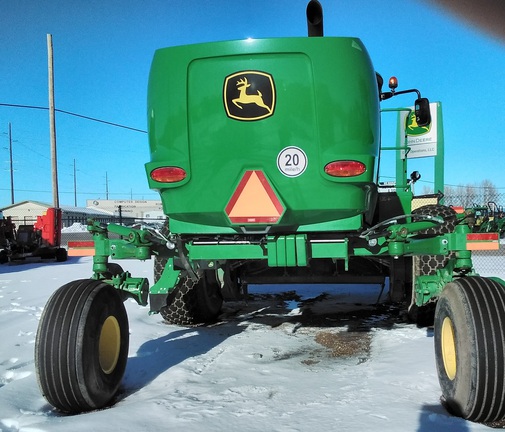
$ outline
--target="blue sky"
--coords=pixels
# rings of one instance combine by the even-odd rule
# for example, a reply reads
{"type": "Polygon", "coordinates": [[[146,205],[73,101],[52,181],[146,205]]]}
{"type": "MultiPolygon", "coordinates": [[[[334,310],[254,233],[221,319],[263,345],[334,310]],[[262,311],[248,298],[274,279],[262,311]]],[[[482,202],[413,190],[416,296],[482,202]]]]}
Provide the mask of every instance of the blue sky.
{"type": "MultiPolygon", "coordinates": [[[[153,54],[157,48],[185,44],[252,37],[306,36],[305,8],[307,0],[142,0],[48,0],[43,2],[32,0],[0,0],[0,103],[48,107],[46,34],[52,34],[54,50],[55,100],[56,108],[140,129],[146,130],[146,95],[148,74],[153,54]]],[[[505,117],[505,44],[426,2],[409,0],[321,0],[325,18],[325,36],[358,36],[367,47],[375,67],[386,79],[393,74],[398,77],[401,89],[416,87],[431,101],[442,101],[446,146],[446,184],[478,184],[487,178],[505,192],[505,174],[502,169],[504,149],[501,123],[505,117]]],[[[146,134],[56,113],[60,205],[74,205],[73,163],[75,158],[78,205],[84,206],[86,199],[104,199],[108,188],[109,199],[157,199],[158,195],[148,189],[143,166],[150,159],[146,134]]],[[[0,208],[10,204],[10,189],[8,123],[12,123],[15,201],[30,200],[52,202],[50,164],[49,123],[47,111],[0,106],[0,208]]],[[[424,183],[428,187],[432,178],[430,162],[418,160],[424,183]]],[[[410,105],[414,101],[406,97],[384,102],[383,107],[410,105]]]]}

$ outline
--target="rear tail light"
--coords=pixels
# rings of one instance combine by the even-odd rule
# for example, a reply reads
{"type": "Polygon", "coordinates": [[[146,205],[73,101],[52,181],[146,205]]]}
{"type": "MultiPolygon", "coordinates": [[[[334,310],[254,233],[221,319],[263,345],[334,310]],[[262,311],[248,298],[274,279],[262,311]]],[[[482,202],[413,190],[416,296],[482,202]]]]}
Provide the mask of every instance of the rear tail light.
{"type": "Polygon", "coordinates": [[[336,177],[352,177],[357,176],[363,174],[366,170],[366,165],[361,162],[357,161],[349,160],[344,160],[342,161],[334,161],[327,164],[324,169],[325,173],[331,176],[336,177]]]}
{"type": "Polygon", "coordinates": [[[165,183],[174,183],[179,182],[185,179],[187,175],[186,171],[179,167],[161,167],[153,170],[150,174],[151,179],[158,182],[165,183]]]}

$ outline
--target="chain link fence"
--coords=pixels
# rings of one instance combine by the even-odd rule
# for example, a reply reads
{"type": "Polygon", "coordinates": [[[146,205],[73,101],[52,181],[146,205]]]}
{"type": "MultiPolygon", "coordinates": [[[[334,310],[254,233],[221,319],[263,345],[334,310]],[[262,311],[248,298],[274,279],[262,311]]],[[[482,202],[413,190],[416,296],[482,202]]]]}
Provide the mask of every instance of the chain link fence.
{"type": "Polygon", "coordinates": [[[472,231],[483,233],[499,232],[500,240],[499,250],[479,251],[474,251],[472,254],[473,264],[476,272],[483,276],[496,276],[505,279],[505,212],[503,207],[499,203],[505,202],[505,195],[501,195],[493,188],[481,188],[480,190],[468,189],[465,194],[459,194],[449,188],[444,199],[444,205],[459,207],[467,209],[473,209],[475,213],[475,225],[472,231]]]}
{"type": "Polygon", "coordinates": [[[491,251],[474,251],[472,254],[472,259],[475,271],[482,276],[493,277],[498,277],[505,280],[505,244],[504,240],[500,240],[500,245],[499,250],[491,251]]]}

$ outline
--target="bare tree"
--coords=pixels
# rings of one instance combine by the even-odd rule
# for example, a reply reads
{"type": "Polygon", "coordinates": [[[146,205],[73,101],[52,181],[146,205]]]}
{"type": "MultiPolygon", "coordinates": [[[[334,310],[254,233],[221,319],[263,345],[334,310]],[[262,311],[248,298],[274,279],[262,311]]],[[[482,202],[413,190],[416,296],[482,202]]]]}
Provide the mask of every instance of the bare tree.
{"type": "Polygon", "coordinates": [[[422,195],[428,195],[433,194],[433,188],[427,185],[423,185],[422,191],[422,195]]]}
{"type": "Polygon", "coordinates": [[[475,186],[469,184],[465,186],[464,191],[464,207],[471,207],[477,204],[478,199],[477,192],[475,186]]]}
{"type": "Polygon", "coordinates": [[[490,180],[486,179],[487,180],[483,180],[481,185],[482,189],[483,203],[485,205],[490,202],[496,202],[498,199],[498,192],[496,186],[490,180]]]}

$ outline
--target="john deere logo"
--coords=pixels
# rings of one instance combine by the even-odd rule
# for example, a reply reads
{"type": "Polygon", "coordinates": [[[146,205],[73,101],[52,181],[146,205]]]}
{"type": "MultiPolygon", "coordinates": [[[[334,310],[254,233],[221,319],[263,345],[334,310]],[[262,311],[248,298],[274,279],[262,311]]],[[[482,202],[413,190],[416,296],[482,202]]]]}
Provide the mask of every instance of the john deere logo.
{"type": "Polygon", "coordinates": [[[273,115],[275,106],[275,88],[273,78],[270,74],[264,72],[254,71],[243,71],[232,74],[226,77],[224,83],[224,102],[226,113],[230,118],[246,121],[250,121],[263,119],[273,115]]]}
{"type": "Polygon", "coordinates": [[[422,127],[417,124],[415,113],[413,110],[406,118],[406,128],[405,128],[407,136],[414,136],[421,135],[425,134],[429,132],[431,128],[431,123],[427,126],[422,126],[422,127]]]}

